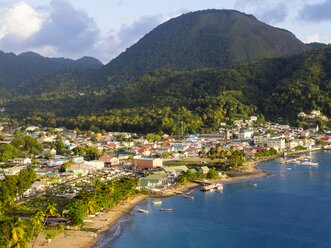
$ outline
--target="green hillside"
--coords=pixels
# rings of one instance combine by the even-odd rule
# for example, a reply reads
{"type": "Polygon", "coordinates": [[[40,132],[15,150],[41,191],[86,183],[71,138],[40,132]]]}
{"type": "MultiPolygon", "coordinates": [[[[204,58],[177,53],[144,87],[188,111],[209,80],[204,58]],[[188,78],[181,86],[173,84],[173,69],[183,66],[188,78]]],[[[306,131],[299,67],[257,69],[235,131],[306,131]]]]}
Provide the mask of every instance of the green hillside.
{"type": "Polygon", "coordinates": [[[186,132],[209,132],[218,130],[220,123],[225,122],[230,123],[235,120],[256,114],[269,120],[273,120],[282,117],[285,122],[295,122],[297,113],[301,111],[321,110],[330,117],[331,113],[331,46],[304,54],[283,58],[265,59],[249,63],[245,63],[226,68],[201,69],[189,72],[162,70],[144,75],[137,80],[130,83],[106,86],[96,85],[92,88],[87,89],[83,95],[73,89],[78,85],[71,85],[71,90],[54,92],[52,91],[15,97],[7,102],[8,113],[19,118],[25,118],[26,123],[59,126],[64,125],[71,128],[116,130],[121,131],[179,133],[181,120],[186,132]]]}
{"type": "Polygon", "coordinates": [[[160,25],[145,36],[139,41],[105,66],[104,71],[107,74],[113,76],[135,76],[147,73],[163,68],[174,70],[189,70],[202,68],[225,67],[239,62],[268,57],[278,57],[296,54],[308,50],[309,48],[288,31],[272,27],[257,20],[254,16],[245,14],[234,10],[206,10],[189,13],[172,19],[160,25]]]}
{"type": "Polygon", "coordinates": [[[11,53],[7,53],[0,51],[0,87],[9,88],[15,88],[23,82],[39,77],[48,76],[61,71],[62,70],[70,68],[100,69],[103,65],[100,61],[94,58],[90,57],[84,57],[80,59],[76,60],[67,59],[63,58],[48,58],[32,52],[28,52],[17,55],[11,53]]]}

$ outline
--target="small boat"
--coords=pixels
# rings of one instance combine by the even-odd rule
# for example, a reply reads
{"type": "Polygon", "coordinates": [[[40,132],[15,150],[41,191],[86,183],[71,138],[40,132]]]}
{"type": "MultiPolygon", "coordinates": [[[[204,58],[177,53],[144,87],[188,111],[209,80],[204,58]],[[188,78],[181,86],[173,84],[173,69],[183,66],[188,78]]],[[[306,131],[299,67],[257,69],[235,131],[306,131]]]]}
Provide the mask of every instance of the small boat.
{"type": "Polygon", "coordinates": [[[174,210],[171,208],[161,208],[160,211],[165,211],[170,212],[174,210]]]}
{"type": "Polygon", "coordinates": [[[223,189],[223,184],[220,184],[220,183],[216,185],[215,190],[220,191],[224,190],[223,189]]]}
{"type": "Polygon", "coordinates": [[[149,210],[142,209],[138,209],[138,211],[142,213],[149,214],[150,213],[149,210]]]}
{"type": "Polygon", "coordinates": [[[162,201],[160,200],[152,202],[155,204],[153,205],[161,205],[162,203],[162,201]]]}
{"type": "Polygon", "coordinates": [[[305,161],[307,162],[302,162],[301,165],[308,166],[319,166],[319,163],[315,162],[305,161]]]}
{"type": "Polygon", "coordinates": [[[185,198],[194,199],[194,196],[186,195],[188,194],[183,194],[184,199],[185,198]]]}

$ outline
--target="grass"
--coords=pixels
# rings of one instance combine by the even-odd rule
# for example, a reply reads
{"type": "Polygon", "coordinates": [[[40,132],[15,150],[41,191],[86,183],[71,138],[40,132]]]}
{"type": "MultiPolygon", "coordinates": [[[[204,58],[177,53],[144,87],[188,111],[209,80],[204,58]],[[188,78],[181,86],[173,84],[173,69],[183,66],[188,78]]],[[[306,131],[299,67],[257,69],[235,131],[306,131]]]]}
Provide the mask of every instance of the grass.
{"type": "Polygon", "coordinates": [[[51,195],[42,195],[16,206],[11,212],[12,213],[23,215],[29,215],[34,214],[37,209],[41,209],[42,210],[46,208],[48,203],[54,202],[57,206],[57,210],[58,209],[60,213],[71,200],[61,197],[59,197],[51,195]]]}
{"type": "Polygon", "coordinates": [[[168,166],[172,166],[189,165],[201,165],[201,166],[205,165],[209,165],[215,163],[223,163],[226,161],[223,159],[218,159],[202,158],[198,158],[194,157],[196,158],[184,158],[180,160],[176,160],[168,161],[163,162],[164,165],[168,166]]]}

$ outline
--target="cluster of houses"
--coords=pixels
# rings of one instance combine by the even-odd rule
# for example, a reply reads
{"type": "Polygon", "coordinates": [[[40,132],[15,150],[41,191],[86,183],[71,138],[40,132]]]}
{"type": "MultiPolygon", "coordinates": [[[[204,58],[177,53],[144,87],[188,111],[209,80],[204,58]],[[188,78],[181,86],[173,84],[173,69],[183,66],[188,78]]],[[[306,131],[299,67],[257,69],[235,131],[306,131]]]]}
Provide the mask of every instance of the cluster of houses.
{"type": "MultiPolygon", "coordinates": [[[[68,130],[64,128],[48,129],[30,126],[25,129],[26,134],[36,138],[43,148],[40,155],[23,158],[16,158],[1,164],[8,168],[0,169],[0,180],[6,175],[16,175],[21,170],[32,164],[36,167],[36,172],[39,179],[31,188],[32,192],[41,191],[49,188],[54,184],[63,183],[78,178],[82,178],[92,174],[104,174],[116,168],[123,171],[133,170],[135,176],[141,177],[141,185],[147,187],[163,187],[172,183],[174,178],[184,171],[188,170],[187,166],[168,167],[163,165],[163,160],[180,160],[186,157],[193,158],[202,156],[217,145],[224,150],[231,149],[244,151],[248,157],[253,157],[256,152],[264,149],[275,148],[279,153],[293,150],[300,146],[311,150],[322,141],[328,145],[331,145],[331,137],[314,127],[305,130],[275,123],[267,123],[263,125],[256,125],[257,117],[253,116],[248,120],[237,120],[231,127],[222,122],[219,133],[211,134],[193,134],[177,139],[165,134],[160,142],[151,142],[142,136],[138,138],[137,134],[110,132],[106,133],[78,133],[74,130],[68,130]],[[82,156],[73,156],[75,147],[91,147],[96,148],[100,155],[96,160],[88,161],[82,156]],[[60,136],[62,141],[69,154],[65,156],[59,154],[54,148],[54,144],[60,136]],[[154,172],[144,177],[144,169],[154,172]]],[[[0,145],[10,143],[13,139],[14,130],[3,132],[6,123],[0,123],[0,132],[1,136],[0,145]]],[[[320,112],[314,111],[314,116],[323,116],[320,112]]],[[[206,173],[208,167],[202,167],[202,173],[206,173]]]]}
{"type": "Polygon", "coordinates": [[[312,113],[307,113],[307,114],[304,112],[297,113],[299,114],[297,115],[299,119],[306,120],[320,119],[326,121],[330,120],[328,118],[328,117],[322,114],[321,111],[317,110],[313,110],[313,111],[310,112],[312,113]]]}

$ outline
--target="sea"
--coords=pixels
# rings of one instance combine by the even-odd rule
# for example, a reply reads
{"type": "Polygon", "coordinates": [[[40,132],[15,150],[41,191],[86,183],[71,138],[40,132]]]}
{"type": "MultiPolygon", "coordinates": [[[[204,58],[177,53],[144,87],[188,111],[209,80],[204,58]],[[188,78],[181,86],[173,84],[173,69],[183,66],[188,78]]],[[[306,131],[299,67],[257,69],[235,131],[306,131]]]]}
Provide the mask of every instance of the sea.
{"type": "Polygon", "coordinates": [[[150,199],[136,206],[132,211],[100,238],[99,243],[94,247],[129,248],[214,248],[222,247],[288,248],[331,248],[331,152],[324,151],[311,153],[311,161],[320,163],[318,167],[312,167],[292,164],[280,165],[280,159],[261,163],[259,167],[272,173],[268,177],[226,184],[222,192],[201,192],[198,188],[191,193],[194,199],[190,199],[179,196],[162,199],[162,205],[154,205],[155,199],[150,199]],[[149,210],[151,214],[145,214],[138,211],[139,208],[149,210]],[[160,211],[160,208],[173,208],[172,212],[160,211]]]}

